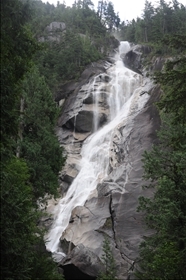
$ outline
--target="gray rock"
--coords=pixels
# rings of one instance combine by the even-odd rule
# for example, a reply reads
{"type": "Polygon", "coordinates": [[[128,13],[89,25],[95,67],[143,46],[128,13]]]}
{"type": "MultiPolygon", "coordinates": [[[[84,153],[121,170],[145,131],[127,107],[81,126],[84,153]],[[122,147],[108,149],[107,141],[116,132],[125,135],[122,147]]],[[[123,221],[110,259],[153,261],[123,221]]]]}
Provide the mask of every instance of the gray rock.
{"type": "Polygon", "coordinates": [[[66,98],[69,95],[77,88],[78,84],[75,82],[71,82],[73,81],[69,82],[68,82],[62,85],[59,85],[58,90],[55,94],[55,101],[58,102],[62,99],[66,98]]]}
{"type": "Polygon", "coordinates": [[[147,55],[150,53],[151,53],[152,49],[150,46],[144,45],[135,45],[132,47],[133,51],[141,52],[142,54],[146,56],[147,55]]]}
{"type": "Polygon", "coordinates": [[[142,66],[143,58],[147,56],[152,50],[151,51],[151,47],[144,45],[134,45],[130,51],[123,57],[123,61],[126,67],[127,67],[133,71],[139,74],[142,74],[142,66]]]}
{"type": "Polygon", "coordinates": [[[142,74],[141,69],[142,65],[141,64],[141,57],[142,53],[141,52],[133,51],[135,50],[130,50],[125,56],[123,60],[126,67],[127,67],[135,72],[139,74],[142,74]]]}
{"type": "Polygon", "coordinates": [[[77,116],[70,119],[65,125],[67,127],[71,129],[75,129],[76,132],[88,132],[93,130],[93,112],[91,111],[80,111],[78,115],[77,116]]]}
{"type": "Polygon", "coordinates": [[[127,181],[124,173],[115,180],[118,182],[123,182],[125,185],[125,192],[122,194],[118,192],[113,192],[113,207],[115,212],[114,223],[116,242],[117,243],[121,253],[126,255],[128,259],[135,260],[138,256],[138,247],[144,235],[151,234],[145,228],[142,214],[136,211],[138,204],[138,198],[143,195],[148,196],[152,196],[152,190],[143,192],[142,186],[146,183],[142,180],[143,172],[143,166],[141,160],[144,150],[148,150],[151,148],[152,144],[156,142],[156,129],[159,129],[160,122],[156,108],[152,106],[144,109],[144,111],[137,116],[130,136],[130,140],[128,143],[128,155],[126,160],[123,156],[121,160],[121,165],[126,165],[126,161],[132,165],[127,176],[127,181]]]}
{"type": "Polygon", "coordinates": [[[98,276],[99,272],[101,272],[103,269],[102,263],[101,262],[97,255],[95,254],[83,245],[84,244],[80,244],[74,248],[68,256],[69,257],[64,258],[59,265],[65,269],[65,266],[71,264],[72,264],[77,267],[83,272],[88,275],[93,276],[98,276]]]}
{"type": "MultiPolygon", "coordinates": [[[[58,126],[62,127],[64,125],[71,119],[77,115],[81,111],[83,104],[84,100],[87,98],[87,94],[88,84],[89,80],[98,75],[106,71],[105,65],[105,61],[98,61],[100,62],[93,63],[88,66],[83,72],[80,78],[77,82],[69,82],[65,84],[60,86],[55,95],[55,100],[56,102],[60,102],[60,100],[65,98],[65,100],[63,104],[63,109],[60,117],[58,121],[58,126]]],[[[108,76],[105,76],[105,79],[108,80],[108,76]]],[[[87,116],[90,117],[90,114],[87,116]]],[[[69,124],[67,124],[68,128],[69,124]]]]}
{"type": "MultiPolygon", "coordinates": [[[[159,86],[154,86],[149,92],[150,97],[145,106],[132,120],[132,122],[123,122],[120,126],[115,129],[110,154],[110,159],[109,163],[110,167],[108,177],[103,181],[100,180],[96,190],[89,196],[84,206],[77,206],[72,212],[70,223],[61,237],[61,241],[66,243],[66,251],[68,255],[60,264],[63,268],[72,265],[78,268],[89,276],[96,277],[98,272],[103,268],[100,261],[103,252],[102,248],[104,236],[109,237],[112,250],[116,262],[118,279],[127,279],[129,270],[132,278],[131,266],[135,269],[138,258],[138,247],[144,236],[152,233],[145,228],[143,213],[137,213],[138,199],[140,195],[153,196],[152,190],[144,191],[142,187],[145,183],[142,178],[144,170],[143,171],[142,155],[145,150],[150,150],[152,146],[157,140],[156,130],[160,128],[160,119],[157,111],[153,103],[156,102],[162,93],[159,86]],[[69,248],[71,243],[75,246],[69,254],[69,248]],[[125,139],[124,135],[128,135],[125,139]]],[[[75,84],[67,84],[61,87],[58,101],[62,98],[66,99],[63,107],[63,111],[58,123],[60,127],[58,133],[60,143],[64,145],[69,156],[66,164],[61,174],[61,184],[64,184],[64,192],[68,190],[68,185],[77,174],[80,157],[80,150],[83,142],[93,129],[93,102],[94,104],[93,92],[88,92],[88,82],[96,75],[100,75],[101,80],[107,83],[109,79],[105,72],[104,62],[96,64],[93,64],[84,71],[79,81],[75,84]]],[[[125,57],[136,72],[142,71],[141,59],[143,54],[149,54],[150,48],[143,46],[136,46],[125,57]]],[[[98,110],[100,126],[107,121],[106,95],[106,91],[102,90],[99,102],[99,110],[98,110]]]]}
{"type": "Polygon", "coordinates": [[[56,30],[64,31],[66,28],[66,24],[63,22],[52,22],[46,27],[46,31],[49,32],[58,31],[56,30]]]}
{"type": "MultiPolygon", "coordinates": [[[[69,128],[70,129],[75,130],[75,132],[89,132],[93,131],[94,128],[93,123],[94,116],[92,111],[89,111],[83,110],[79,112],[77,116],[72,118],[68,121],[66,122],[65,127],[69,128]]],[[[98,120],[98,127],[102,126],[107,120],[107,118],[105,114],[103,113],[99,113],[98,120]]]]}
{"type": "Polygon", "coordinates": [[[53,222],[53,218],[49,216],[43,216],[39,219],[38,226],[45,229],[46,230],[48,230],[51,226],[53,222]]]}
{"type": "MultiPolygon", "coordinates": [[[[156,130],[158,130],[160,125],[160,121],[157,110],[153,104],[159,97],[161,93],[156,85],[150,92],[150,98],[145,107],[134,119],[132,124],[123,124],[118,129],[121,137],[115,137],[115,141],[117,145],[117,165],[112,167],[108,179],[97,186],[97,193],[95,192],[88,199],[85,206],[76,207],[73,211],[70,223],[62,237],[69,241],[71,240],[76,246],[82,244],[101,259],[102,252],[102,244],[105,234],[109,237],[117,265],[117,270],[119,279],[127,279],[127,272],[138,257],[138,249],[139,245],[142,240],[144,235],[148,235],[152,233],[146,230],[142,214],[137,212],[138,200],[140,195],[152,196],[152,190],[144,191],[142,187],[144,183],[142,179],[143,171],[143,165],[141,160],[144,150],[149,150],[153,143],[157,142],[156,130]],[[121,136],[130,131],[129,135],[126,139],[121,136]],[[76,233],[72,238],[72,232],[76,233]],[[127,169],[128,165],[131,168],[127,169]]],[[[74,248],[72,256],[70,254],[70,261],[87,273],[87,269],[76,260],[76,252],[78,257],[82,254],[84,264],[88,261],[83,257],[84,249],[80,246],[77,252],[74,248]]],[[[96,276],[95,272],[92,272],[91,276],[96,276]]],[[[113,159],[116,152],[113,150],[113,159]]]]}
{"type": "Polygon", "coordinates": [[[155,58],[155,61],[152,63],[151,68],[150,70],[154,72],[155,71],[161,71],[162,70],[164,65],[165,65],[166,59],[162,57],[155,58]]]}

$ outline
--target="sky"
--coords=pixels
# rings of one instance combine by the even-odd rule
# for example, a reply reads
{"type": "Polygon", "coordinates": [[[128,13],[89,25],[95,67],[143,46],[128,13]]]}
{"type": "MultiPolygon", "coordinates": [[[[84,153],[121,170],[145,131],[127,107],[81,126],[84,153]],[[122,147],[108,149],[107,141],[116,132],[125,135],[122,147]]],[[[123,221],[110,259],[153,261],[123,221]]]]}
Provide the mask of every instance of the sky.
{"type": "MultiPolygon", "coordinates": [[[[115,13],[119,12],[119,16],[122,22],[127,20],[131,21],[133,18],[135,19],[142,16],[142,12],[145,6],[145,0],[111,0],[114,6],[115,13]]],[[[42,2],[50,2],[48,3],[53,4],[56,6],[58,0],[42,0],[42,2]]],[[[71,6],[74,2],[74,0],[65,0],[66,7],[67,6],[71,6]]],[[[147,0],[152,3],[153,6],[156,6],[156,3],[160,1],[157,0],[147,0]]],[[[95,10],[97,10],[97,6],[98,0],[91,0],[93,1],[95,10]]],[[[186,5],[186,0],[178,0],[178,2],[184,4],[182,5],[186,5]]],[[[60,3],[63,3],[63,0],[59,0],[60,3]]],[[[171,2],[169,1],[171,0],[166,0],[167,3],[171,2]]]]}

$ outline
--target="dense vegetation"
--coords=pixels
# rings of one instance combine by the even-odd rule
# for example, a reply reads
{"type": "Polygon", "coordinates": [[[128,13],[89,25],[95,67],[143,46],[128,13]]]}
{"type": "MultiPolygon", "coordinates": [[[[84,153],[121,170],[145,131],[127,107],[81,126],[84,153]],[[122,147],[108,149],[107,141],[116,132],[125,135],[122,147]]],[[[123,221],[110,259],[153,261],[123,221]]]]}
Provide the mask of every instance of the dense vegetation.
{"type": "MultiPolygon", "coordinates": [[[[108,12],[104,25],[100,19],[102,12],[98,16],[96,12],[89,8],[91,1],[80,1],[70,9],[63,4],[56,7],[49,4],[45,4],[40,1],[14,0],[2,0],[1,5],[1,136],[1,279],[63,279],[62,275],[58,273],[57,268],[50,255],[45,249],[43,238],[45,231],[37,226],[41,214],[38,208],[38,200],[43,202],[46,194],[57,196],[58,192],[58,174],[64,163],[65,159],[54,131],[59,112],[53,97],[55,89],[59,84],[78,77],[85,66],[91,62],[103,58],[106,54],[110,37],[106,30],[112,28],[111,17],[108,12]],[[65,22],[67,27],[65,33],[60,35],[60,41],[51,41],[46,39],[43,43],[39,43],[41,37],[47,38],[46,26],[55,20],[65,22]]],[[[114,13],[113,8],[110,13],[114,13]]]]}
{"type": "Polygon", "coordinates": [[[98,276],[97,280],[116,280],[116,265],[114,257],[112,251],[109,241],[109,240],[106,236],[103,242],[103,249],[102,262],[104,266],[104,271],[98,276]]]}
{"type": "Polygon", "coordinates": [[[168,47],[168,45],[164,42],[163,44],[162,39],[167,35],[173,35],[177,34],[181,35],[186,33],[186,6],[180,3],[176,0],[169,1],[165,2],[165,0],[158,0],[159,4],[155,7],[153,6],[151,2],[146,0],[145,2],[145,6],[143,11],[142,18],[133,19],[132,21],[128,22],[121,22],[121,28],[120,35],[122,39],[131,42],[139,44],[140,43],[145,43],[149,45],[153,46],[155,56],[156,55],[162,55],[169,54],[170,56],[170,51],[176,51],[168,47]]]}
{"type": "Polygon", "coordinates": [[[145,152],[144,157],[145,179],[150,180],[151,184],[147,184],[146,188],[154,188],[154,198],[150,198],[140,197],[140,203],[139,210],[146,212],[146,223],[148,228],[152,229],[152,235],[145,238],[140,247],[140,272],[137,274],[140,279],[186,279],[186,273],[185,261],[186,257],[186,106],[186,79],[186,35],[170,38],[169,43],[173,47],[177,49],[181,47],[184,51],[175,58],[167,63],[164,71],[155,75],[156,82],[160,84],[164,92],[159,102],[157,103],[162,121],[162,127],[158,133],[159,143],[149,152],[145,152]],[[180,44],[181,39],[182,47],[180,44]]]}
{"type": "Polygon", "coordinates": [[[43,241],[43,232],[36,226],[39,218],[39,214],[36,201],[40,198],[44,197],[46,193],[56,195],[57,191],[58,173],[63,163],[62,150],[59,145],[53,130],[57,115],[56,106],[52,98],[52,94],[48,88],[43,77],[41,77],[37,69],[33,64],[33,56],[40,48],[37,42],[33,37],[27,25],[30,15],[30,8],[27,2],[4,0],[1,3],[1,18],[2,22],[1,29],[1,279],[63,279],[57,272],[56,266],[53,262],[49,254],[45,252],[43,241]]]}
{"type": "Polygon", "coordinates": [[[110,50],[111,40],[114,40],[110,32],[119,26],[119,17],[115,14],[112,2],[102,4],[99,8],[97,12],[93,9],[93,3],[89,0],[79,0],[74,2],[73,6],[69,7],[64,4],[58,3],[57,8],[49,4],[50,3],[45,4],[40,1],[33,1],[33,7],[36,12],[31,22],[31,27],[36,38],[44,41],[44,49],[37,53],[36,60],[41,73],[44,75],[49,86],[54,93],[57,89],[58,85],[74,79],[78,79],[85,66],[106,56],[110,50]],[[65,31],[58,29],[52,32],[48,32],[47,27],[50,23],[55,21],[65,23],[65,31]],[[56,35],[57,40],[51,39],[51,35],[54,39],[56,35]]]}
{"type": "MultiPolygon", "coordinates": [[[[71,8],[59,3],[57,7],[43,3],[39,0],[1,0],[1,7],[1,261],[1,279],[62,279],[50,256],[44,249],[43,238],[44,232],[36,226],[40,216],[38,209],[38,200],[42,200],[46,194],[57,196],[58,180],[58,173],[64,164],[65,158],[54,132],[54,128],[59,112],[53,98],[59,85],[78,78],[85,67],[92,62],[106,57],[109,52],[111,42],[117,45],[112,36],[112,32],[117,32],[121,39],[136,43],[145,43],[150,45],[154,51],[153,55],[167,55],[176,57],[168,63],[163,73],[156,74],[155,79],[161,86],[164,93],[158,105],[162,119],[162,129],[159,133],[159,145],[144,155],[145,177],[153,181],[149,187],[154,187],[155,195],[152,199],[140,198],[140,205],[139,210],[146,212],[147,225],[154,230],[154,234],[142,243],[140,257],[140,269],[137,276],[141,279],[186,279],[186,273],[184,263],[186,256],[185,250],[186,224],[186,197],[185,193],[186,179],[186,110],[186,84],[185,80],[186,72],[186,61],[185,57],[186,41],[186,8],[175,0],[168,4],[161,0],[156,9],[146,0],[143,17],[131,22],[120,22],[119,16],[115,13],[113,4],[108,1],[98,1],[98,8],[96,12],[90,0],[77,0],[71,8]],[[52,34],[57,40],[49,39],[50,35],[47,31],[46,26],[55,21],[64,22],[66,26],[65,31],[55,30],[52,34]]],[[[103,260],[106,264],[108,257],[110,267],[105,276],[101,274],[100,279],[109,279],[115,276],[112,257],[108,243],[104,243],[105,256],[103,260]]]]}

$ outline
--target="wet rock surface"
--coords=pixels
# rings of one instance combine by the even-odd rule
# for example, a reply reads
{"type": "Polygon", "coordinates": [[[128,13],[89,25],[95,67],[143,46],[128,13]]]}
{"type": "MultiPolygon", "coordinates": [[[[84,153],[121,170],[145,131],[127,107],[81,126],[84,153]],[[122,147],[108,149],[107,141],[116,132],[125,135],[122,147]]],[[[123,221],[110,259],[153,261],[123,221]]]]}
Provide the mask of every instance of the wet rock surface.
{"type": "MultiPolygon", "coordinates": [[[[113,138],[110,150],[109,175],[103,181],[101,177],[98,180],[97,189],[92,192],[83,206],[76,206],[72,212],[69,224],[61,237],[61,242],[67,242],[66,256],[59,265],[66,271],[77,268],[83,273],[82,279],[94,279],[103,268],[101,261],[103,250],[102,246],[105,235],[109,238],[112,252],[116,262],[118,278],[123,279],[129,278],[129,271],[135,269],[135,264],[138,260],[138,247],[144,236],[150,234],[145,228],[142,214],[137,212],[138,200],[139,196],[143,195],[152,196],[152,191],[144,191],[142,187],[145,183],[142,178],[143,174],[143,165],[141,160],[144,151],[150,149],[157,140],[156,132],[159,128],[160,124],[158,113],[153,103],[158,100],[161,93],[158,86],[153,86],[149,92],[150,97],[143,108],[132,120],[124,121],[113,132],[113,138]],[[87,275],[94,278],[83,278],[87,275]],[[124,137],[127,133],[128,137],[124,137]]],[[[58,122],[57,134],[61,144],[65,149],[68,156],[66,164],[61,173],[59,178],[62,196],[66,193],[70,185],[80,170],[81,148],[83,143],[93,130],[94,109],[93,106],[95,101],[93,92],[89,92],[89,83],[95,75],[100,75],[100,81],[104,80],[106,85],[109,81],[109,77],[106,72],[110,65],[103,61],[86,70],[78,83],[63,86],[55,99],[59,101],[61,97],[65,99],[62,110],[62,114],[58,122]]],[[[106,89],[100,94],[99,107],[99,119],[98,123],[100,127],[107,122],[108,107],[106,101],[106,89]]],[[[137,73],[142,71],[140,50],[146,53],[150,51],[148,48],[138,46],[134,51],[139,56],[134,65],[137,73]]],[[[99,81],[94,87],[99,86],[99,81]]],[[[79,279],[81,278],[66,278],[69,279],[79,279]]]]}
{"type": "Polygon", "coordinates": [[[55,100],[56,102],[60,102],[60,100],[64,100],[64,102],[62,108],[62,112],[60,117],[58,121],[58,126],[61,127],[66,124],[69,120],[78,115],[79,113],[83,108],[83,103],[92,104],[94,100],[91,100],[91,92],[88,92],[89,84],[94,78],[96,76],[100,74],[100,81],[102,81],[102,79],[108,80],[108,76],[103,74],[111,65],[109,62],[105,61],[99,61],[101,62],[93,63],[86,68],[77,82],[69,82],[65,84],[60,86],[58,92],[56,93],[55,100]],[[89,99],[88,103],[84,100],[86,100],[89,99]]]}
{"type": "MultiPolygon", "coordinates": [[[[117,165],[114,167],[106,180],[98,185],[97,190],[87,201],[85,205],[81,207],[76,207],[72,213],[71,222],[62,237],[68,240],[72,240],[75,245],[83,244],[94,252],[100,259],[103,253],[102,248],[102,244],[105,235],[109,238],[118,268],[118,275],[119,279],[126,279],[128,271],[134,262],[138,260],[138,247],[144,236],[150,234],[145,228],[142,214],[137,212],[138,200],[139,196],[144,195],[144,191],[141,187],[146,183],[142,180],[143,168],[141,160],[144,150],[149,150],[156,141],[156,130],[158,130],[160,123],[159,117],[155,107],[152,103],[156,94],[152,92],[152,96],[141,113],[136,116],[132,129],[129,124],[119,128],[121,135],[125,134],[125,130],[131,130],[128,138],[123,141],[122,137],[118,138],[117,147],[117,154],[119,154],[117,165]],[[126,173],[126,166],[130,167],[126,173]],[[75,234],[73,238],[72,235],[73,230],[75,234]]],[[[149,190],[145,195],[151,196],[152,192],[149,190]]]]}
{"type": "Polygon", "coordinates": [[[142,74],[143,68],[142,61],[144,57],[148,55],[151,51],[151,47],[143,45],[134,45],[128,53],[123,57],[123,61],[126,67],[127,67],[133,71],[139,74],[142,74]]]}

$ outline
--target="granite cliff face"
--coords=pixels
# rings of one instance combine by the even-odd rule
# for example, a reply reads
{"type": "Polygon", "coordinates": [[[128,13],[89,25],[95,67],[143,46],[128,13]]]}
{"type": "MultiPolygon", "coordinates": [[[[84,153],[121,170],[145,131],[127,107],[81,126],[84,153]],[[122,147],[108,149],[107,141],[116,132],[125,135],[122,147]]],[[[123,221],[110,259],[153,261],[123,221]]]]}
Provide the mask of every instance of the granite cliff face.
{"type": "MultiPolygon", "coordinates": [[[[101,261],[103,240],[106,235],[109,239],[113,254],[116,260],[118,279],[129,279],[129,276],[133,277],[133,272],[138,260],[138,247],[144,235],[150,234],[145,228],[142,214],[137,212],[138,197],[145,194],[142,188],[144,182],[142,178],[143,174],[142,157],[144,150],[149,150],[156,141],[156,132],[159,128],[160,122],[158,113],[153,103],[158,99],[161,93],[158,86],[153,85],[152,81],[146,77],[146,72],[142,65],[143,54],[150,51],[143,47],[135,47],[121,54],[126,66],[130,65],[131,72],[124,70],[128,76],[121,84],[121,91],[123,95],[128,85],[127,79],[130,79],[130,87],[128,101],[133,95],[131,103],[124,110],[129,110],[129,114],[110,130],[105,135],[112,134],[110,139],[108,160],[105,164],[107,172],[98,176],[96,186],[92,190],[83,204],[78,204],[74,199],[74,192],[66,201],[66,194],[70,193],[71,187],[78,178],[81,170],[82,146],[84,146],[94,132],[109,125],[111,112],[108,102],[108,96],[113,86],[115,74],[114,69],[117,60],[102,61],[93,64],[86,69],[78,82],[64,85],[56,95],[56,100],[63,110],[56,129],[60,143],[65,149],[68,155],[66,164],[59,177],[61,193],[65,200],[59,200],[58,204],[73,203],[70,217],[64,230],[59,233],[60,238],[59,249],[59,255],[67,254],[64,258],[58,258],[59,264],[64,270],[67,279],[94,279],[103,268],[101,261]],[[70,278],[69,268],[77,269],[75,278],[70,278]],[[95,93],[99,91],[99,96],[95,98],[95,93]]],[[[53,205],[51,200],[47,212],[54,214],[54,222],[61,214],[53,205]]],[[[47,238],[57,238],[51,231],[47,238]]],[[[82,192],[85,186],[86,181],[82,181],[82,192]]],[[[101,137],[100,146],[104,142],[101,137]]],[[[145,195],[152,195],[151,191],[145,195]]],[[[59,229],[61,226],[58,220],[59,229]]],[[[54,240],[52,244],[58,242],[54,240]]]]}

